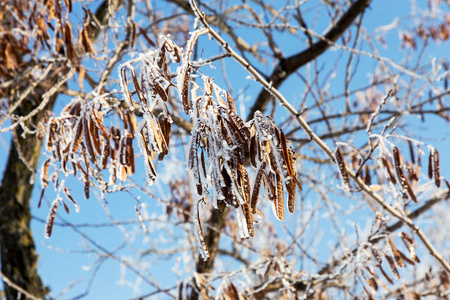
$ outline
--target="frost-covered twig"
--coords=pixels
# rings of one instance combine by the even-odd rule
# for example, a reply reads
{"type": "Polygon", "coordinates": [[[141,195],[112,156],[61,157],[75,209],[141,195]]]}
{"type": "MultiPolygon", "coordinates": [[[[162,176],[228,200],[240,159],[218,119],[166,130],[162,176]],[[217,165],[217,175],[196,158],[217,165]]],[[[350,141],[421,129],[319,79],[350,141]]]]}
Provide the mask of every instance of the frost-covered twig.
{"type": "MultiPolygon", "coordinates": [[[[308,124],[296,109],[285,99],[283,95],[266,80],[250,65],[248,61],[235,52],[225,40],[215,30],[211,28],[206,20],[204,13],[200,12],[199,8],[194,0],[190,0],[191,6],[194,11],[201,22],[208,30],[210,35],[214,37],[223,48],[230,53],[233,58],[239,63],[265,88],[277,98],[284,107],[292,114],[314,142],[327,154],[332,161],[335,161],[334,154],[327,144],[315,134],[308,124]]],[[[449,273],[450,271],[450,265],[439,251],[436,250],[424,232],[409,218],[404,216],[371,189],[362,179],[358,177],[347,167],[348,174],[356,182],[360,189],[364,191],[373,199],[393,216],[400,220],[406,225],[412,229],[422,241],[426,247],[430,252],[449,273]]]]}

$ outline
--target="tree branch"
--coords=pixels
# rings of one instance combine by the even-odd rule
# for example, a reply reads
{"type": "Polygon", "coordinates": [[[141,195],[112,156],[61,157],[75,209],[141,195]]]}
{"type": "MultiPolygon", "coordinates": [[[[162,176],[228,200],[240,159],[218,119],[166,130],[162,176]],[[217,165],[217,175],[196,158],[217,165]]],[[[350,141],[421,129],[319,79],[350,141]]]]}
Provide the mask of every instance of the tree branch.
{"type": "MultiPolygon", "coordinates": [[[[194,0],[191,0],[191,4],[197,16],[202,24],[208,29],[211,36],[216,39],[219,44],[240,64],[269,92],[277,98],[280,102],[295,118],[310,137],[330,158],[334,162],[336,161],[334,153],[322,139],[318,137],[305,120],[300,114],[284,97],[274,86],[273,84],[266,81],[243,57],[239,56],[219,34],[213,29],[208,24],[204,14],[199,10],[194,0]]],[[[450,264],[439,251],[435,249],[431,242],[426,235],[409,217],[404,215],[391,205],[375,192],[359,177],[350,169],[346,167],[348,174],[358,186],[362,190],[388,212],[393,216],[412,229],[429,251],[431,255],[435,257],[441,265],[446,271],[450,272],[450,264]]],[[[366,0],[367,4],[370,3],[370,0],[366,0]]]]}
{"type": "MultiPolygon", "coordinates": [[[[313,44],[303,51],[285,59],[280,61],[271,75],[269,81],[274,88],[278,88],[285,80],[299,68],[315,59],[327,50],[332,45],[329,41],[334,42],[345,32],[360,13],[362,13],[372,0],[358,0],[352,4],[352,5],[348,10],[325,35],[323,39],[313,44]]],[[[257,110],[264,112],[271,98],[270,92],[263,88],[259,94],[255,102],[248,115],[247,120],[251,119],[257,110]]]]}

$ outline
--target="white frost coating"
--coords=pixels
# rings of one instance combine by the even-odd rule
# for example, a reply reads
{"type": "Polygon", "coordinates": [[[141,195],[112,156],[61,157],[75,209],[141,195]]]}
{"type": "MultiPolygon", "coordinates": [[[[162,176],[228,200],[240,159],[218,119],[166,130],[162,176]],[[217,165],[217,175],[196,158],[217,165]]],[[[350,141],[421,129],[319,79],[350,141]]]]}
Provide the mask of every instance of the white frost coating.
{"type": "MultiPolygon", "coordinates": [[[[150,187],[154,184],[156,178],[153,174],[150,167],[147,156],[143,139],[141,134],[137,134],[137,141],[140,151],[144,156],[144,163],[146,174],[147,182],[150,187]]],[[[141,128],[137,131],[140,132],[147,121],[146,116],[144,116],[144,119],[140,121],[138,128],[141,128]]]]}
{"type": "Polygon", "coordinates": [[[129,105],[131,110],[133,110],[133,106],[131,96],[130,98],[129,94],[128,86],[126,86],[125,79],[122,75],[122,69],[125,74],[126,72],[126,68],[131,66],[129,62],[125,62],[124,64],[119,65],[118,70],[119,80],[120,86],[126,100],[129,105]]]}
{"type": "Polygon", "coordinates": [[[241,205],[240,207],[236,209],[237,215],[238,224],[240,229],[240,237],[243,238],[250,238],[250,235],[248,231],[247,224],[244,213],[241,205]]]}
{"type": "Polygon", "coordinates": [[[200,201],[197,202],[197,205],[193,205],[193,222],[195,235],[197,239],[199,246],[199,252],[201,256],[204,261],[208,260],[210,256],[205,241],[203,237],[202,230],[200,227],[200,221],[199,217],[200,213],[200,208],[199,206],[204,202],[200,200],[200,201]]]}
{"type": "Polygon", "coordinates": [[[53,224],[59,204],[60,198],[57,198],[52,202],[49,213],[47,217],[45,229],[45,237],[46,239],[50,238],[51,233],[51,229],[53,225],[53,224]]]}
{"type": "MultiPolygon", "coordinates": [[[[44,189],[47,187],[45,186],[49,184],[47,183],[49,182],[44,182],[43,174],[44,176],[44,171],[45,163],[42,163],[41,168],[40,174],[40,178],[41,188],[44,189]]],[[[47,181],[48,181],[48,175],[47,177],[47,181]]]]}

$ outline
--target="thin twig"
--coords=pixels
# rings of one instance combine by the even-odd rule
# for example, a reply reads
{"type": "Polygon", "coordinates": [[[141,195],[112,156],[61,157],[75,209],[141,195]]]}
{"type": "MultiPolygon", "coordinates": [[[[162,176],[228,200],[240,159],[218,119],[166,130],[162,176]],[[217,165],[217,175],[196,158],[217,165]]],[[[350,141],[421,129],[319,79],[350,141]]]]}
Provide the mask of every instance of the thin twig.
{"type": "Polygon", "coordinates": [[[43,300],[43,298],[40,298],[33,295],[28,292],[13,282],[6,276],[0,271],[0,276],[2,279],[4,283],[15,289],[19,292],[25,295],[29,298],[35,300],[43,300]]]}
{"type": "MultiPolygon", "coordinates": [[[[205,18],[204,13],[200,12],[194,0],[190,0],[192,8],[201,22],[208,30],[210,35],[213,36],[222,47],[231,54],[232,57],[239,63],[270,93],[277,98],[286,109],[294,116],[301,126],[315,143],[328,155],[333,162],[335,162],[334,154],[324,141],[319,138],[313,131],[297,110],[284,98],[282,94],[261,76],[245,59],[238,55],[220,35],[210,27],[205,18]]],[[[386,202],[378,195],[367,186],[362,179],[356,176],[357,175],[347,167],[348,174],[356,182],[360,189],[364,191],[380,205],[391,214],[413,230],[422,241],[426,247],[430,252],[447,271],[450,272],[450,265],[445,259],[440,252],[436,250],[423,231],[408,217],[404,216],[393,207],[386,202]]]]}

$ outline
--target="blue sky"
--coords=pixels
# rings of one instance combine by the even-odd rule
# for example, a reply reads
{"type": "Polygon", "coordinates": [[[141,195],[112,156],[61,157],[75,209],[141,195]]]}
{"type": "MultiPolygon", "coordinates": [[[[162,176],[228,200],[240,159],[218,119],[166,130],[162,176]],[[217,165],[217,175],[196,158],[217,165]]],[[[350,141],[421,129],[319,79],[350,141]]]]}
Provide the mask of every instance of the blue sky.
{"type": "MultiPolygon", "coordinates": [[[[76,284],[62,299],[72,298],[83,292],[89,284],[89,277],[97,265],[95,254],[86,254],[85,241],[78,233],[67,227],[55,226],[52,237],[48,239],[44,239],[44,224],[38,220],[47,219],[48,209],[47,203],[53,202],[51,187],[47,189],[43,207],[36,209],[41,189],[37,183],[33,192],[32,205],[32,213],[35,218],[32,223],[37,252],[40,256],[39,271],[45,283],[51,287],[53,296],[59,295],[71,282],[76,284]]],[[[140,201],[147,204],[150,217],[157,219],[163,207],[161,203],[134,189],[131,193],[121,192],[106,195],[106,203],[93,192],[90,200],[84,200],[83,187],[77,180],[69,180],[68,185],[82,210],[77,214],[72,206],[69,216],[60,208],[58,215],[71,224],[102,224],[111,222],[105,212],[106,208],[117,221],[136,221],[135,206],[137,202],[133,197],[140,197],[140,201]]],[[[112,226],[84,227],[78,229],[119,257],[124,259],[128,257],[135,259],[140,251],[157,244],[154,242],[170,234],[176,235],[181,239],[186,236],[172,225],[148,222],[147,227],[154,229],[149,235],[142,234],[128,237],[132,242],[130,247],[120,248],[125,236],[120,228],[112,226]]],[[[133,297],[132,289],[121,284],[121,268],[115,260],[105,259],[98,270],[89,292],[85,299],[128,299],[133,297]]],[[[412,132],[418,131],[429,138],[426,142],[435,146],[441,153],[441,175],[450,179],[450,156],[442,155],[450,146],[450,129],[442,119],[432,116],[426,116],[427,122],[424,126],[416,116],[404,118],[412,132]]],[[[402,0],[391,1],[383,0],[375,0],[365,14],[363,24],[369,33],[380,26],[389,24],[396,18],[407,13],[412,1],[402,0]]],[[[232,79],[235,95],[241,90],[245,90],[245,95],[238,108],[247,112],[254,99],[261,88],[257,83],[247,79],[247,72],[230,59],[225,59],[227,74],[232,79]]],[[[176,263],[176,257],[160,262],[149,256],[142,258],[140,264],[149,264],[153,275],[157,275],[162,287],[172,287],[178,280],[172,269],[176,263]]],[[[381,56],[387,56],[395,62],[400,62],[405,56],[407,49],[401,49],[398,30],[394,29],[385,35],[388,48],[377,47],[381,56]]],[[[298,84],[298,77],[292,76],[280,89],[285,97],[300,105],[304,87],[298,84]]],[[[278,35],[277,41],[287,56],[304,49],[304,45],[291,40],[290,35],[278,35]]],[[[360,76],[352,81],[352,87],[364,86],[369,83],[369,76],[376,64],[374,60],[362,58],[359,67],[367,72],[367,76],[360,76]]],[[[447,60],[450,48],[447,42],[432,45],[424,55],[425,61],[434,56],[447,60]]],[[[0,158],[0,171],[5,167],[10,136],[4,133],[0,138],[0,158]]],[[[331,84],[329,93],[340,90],[343,82],[343,69],[341,65],[336,71],[336,78],[331,84]]],[[[340,53],[331,49],[317,60],[319,65],[335,60],[340,53]]],[[[239,28],[238,32],[251,44],[260,40],[260,36],[239,28]]],[[[184,167],[181,163],[174,169],[169,163],[166,168],[163,162],[164,167],[159,169],[161,173],[166,172],[178,173],[184,171],[184,167]]],[[[145,182],[141,158],[137,158],[138,171],[135,177],[136,182],[145,182]]],[[[220,74],[220,63],[216,62],[217,70],[208,70],[208,75],[217,75],[216,83],[225,87],[220,74]]],[[[219,51],[220,47],[203,37],[199,45],[212,45],[219,51]]],[[[70,99],[62,97],[57,105],[57,110],[64,106],[70,99]]],[[[157,184],[155,187],[162,196],[167,196],[167,190],[157,184]]],[[[126,270],[126,279],[130,282],[134,281],[135,275],[126,270]]],[[[287,116],[279,106],[279,119],[275,122],[280,122],[287,116]]],[[[269,74],[273,66],[269,63],[265,66],[258,66],[269,74]]],[[[315,29],[319,33],[329,25],[319,23],[315,29]]],[[[134,222],[124,227],[137,229],[140,225],[134,222]]],[[[416,21],[412,18],[404,21],[410,23],[412,29],[416,21]]],[[[319,19],[312,11],[306,18],[319,19]]],[[[182,149],[177,149],[176,157],[183,157],[182,149]]],[[[147,284],[142,284],[142,293],[148,291],[147,284]]],[[[100,251],[88,241],[89,247],[94,251],[100,251]]],[[[296,138],[304,138],[303,132],[299,131],[296,138]]],[[[308,2],[305,6],[315,7],[315,2],[308,2]]],[[[448,106],[449,102],[448,97],[442,101],[448,106]]],[[[314,103],[309,100],[306,104],[311,107],[314,103]]],[[[275,227],[282,232],[282,224],[275,227]]],[[[156,5],[163,5],[160,1],[156,1],[156,5]]],[[[354,146],[361,146],[363,139],[359,143],[354,146]]],[[[335,148],[329,141],[329,147],[335,148]]],[[[162,295],[157,299],[165,299],[162,295]]],[[[62,221],[58,217],[56,222],[62,221]]],[[[357,74],[365,74],[361,71],[357,74]]]]}

